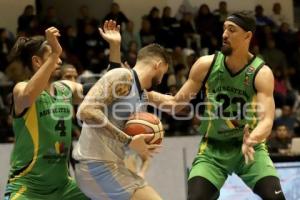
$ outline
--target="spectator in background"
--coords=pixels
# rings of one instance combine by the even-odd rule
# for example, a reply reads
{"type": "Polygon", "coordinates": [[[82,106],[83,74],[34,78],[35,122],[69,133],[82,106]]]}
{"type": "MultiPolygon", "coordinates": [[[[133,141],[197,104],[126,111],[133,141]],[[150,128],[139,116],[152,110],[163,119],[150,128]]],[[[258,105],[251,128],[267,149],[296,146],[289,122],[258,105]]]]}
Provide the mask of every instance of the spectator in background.
{"type": "Polygon", "coordinates": [[[217,8],[213,13],[216,17],[217,16],[219,23],[219,25],[222,25],[225,21],[229,15],[229,13],[227,9],[227,3],[224,1],[220,1],[219,4],[218,10],[217,8]]]}
{"type": "Polygon", "coordinates": [[[273,12],[271,16],[270,17],[270,18],[274,23],[276,30],[280,27],[282,23],[286,22],[286,18],[281,12],[281,5],[278,1],[277,3],[274,3],[273,6],[272,12],[273,12]]]}
{"type": "MultiPolygon", "coordinates": [[[[0,143],[5,142],[13,142],[14,140],[14,136],[12,128],[12,117],[10,111],[11,101],[12,97],[11,93],[9,94],[6,93],[7,91],[8,90],[4,89],[1,87],[0,104],[0,143]],[[7,90],[5,92],[2,90],[7,90]]],[[[9,91],[10,93],[12,90],[12,86],[10,86],[8,91],[9,91]]]]}
{"type": "Polygon", "coordinates": [[[184,17],[184,14],[188,12],[188,10],[184,4],[181,4],[176,14],[175,15],[176,20],[179,21],[184,17]]]}
{"type": "Polygon", "coordinates": [[[292,63],[290,61],[292,60],[292,56],[295,51],[297,51],[297,43],[296,36],[292,31],[290,28],[289,24],[284,22],[280,27],[278,32],[276,35],[277,47],[285,53],[287,60],[291,66],[292,63]]]}
{"type": "Polygon", "coordinates": [[[93,25],[96,29],[99,25],[99,21],[95,18],[90,16],[89,7],[86,5],[81,5],[79,9],[79,16],[76,20],[76,24],[78,35],[79,35],[83,34],[85,25],[88,24],[89,24],[93,25]]]}
{"type": "Polygon", "coordinates": [[[129,45],[131,42],[135,42],[137,46],[137,49],[140,49],[141,47],[140,35],[136,32],[134,30],[134,25],[133,21],[129,20],[126,24],[126,28],[125,29],[122,33],[122,48],[124,52],[127,52],[129,49],[129,45]]]}
{"type": "Polygon", "coordinates": [[[179,65],[180,64],[184,64],[184,66],[187,66],[186,61],[186,56],[182,48],[178,46],[177,47],[173,49],[171,56],[172,58],[172,62],[173,66],[179,65]]]}
{"type": "Polygon", "coordinates": [[[4,72],[8,64],[8,54],[11,49],[13,45],[13,39],[9,37],[9,33],[6,29],[2,28],[0,28],[0,71],[4,72]]]}
{"type": "Polygon", "coordinates": [[[106,45],[103,40],[103,39],[99,37],[99,32],[92,24],[88,23],[86,25],[85,23],[84,31],[83,35],[79,36],[78,37],[78,41],[79,47],[78,47],[80,58],[81,63],[83,64],[84,68],[89,70],[95,73],[99,73],[101,71],[106,68],[107,64],[105,61],[104,51],[106,47],[106,45]]]}
{"type": "Polygon", "coordinates": [[[274,122],[274,126],[277,127],[278,125],[282,125],[286,126],[289,131],[292,131],[289,133],[293,134],[294,132],[294,128],[298,125],[296,117],[293,115],[292,108],[290,105],[286,105],[286,104],[282,106],[282,113],[281,117],[277,118],[274,122]]]}
{"type": "Polygon", "coordinates": [[[255,33],[255,40],[256,40],[258,45],[263,49],[267,48],[267,44],[269,40],[273,40],[277,39],[275,37],[274,31],[273,33],[271,26],[267,25],[266,26],[258,28],[258,29],[255,33]]]}
{"type": "Polygon", "coordinates": [[[210,39],[213,34],[214,36],[214,33],[217,33],[216,18],[210,11],[210,10],[207,4],[202,4],[199,9],[197,15],[195,19],[195,23],[197,31],[201,36],[201,44],[202,48],[205,47],[209,47],[210,45],[210,39]]]}
{"type": "Polygon", "coordinates": [[[161,27],[161,25],[160,10],[156,7],[152,7],[152,8],[149,13],[147,17],[151,25],[152,32],[156,35],[158,34],[161,27]]]}
{"type": "Polygon", "coordinates": [[[34,9],[33,5],[27,5],[24,10],[22,14],[18,18],[18,25],[17,32],[27,32],[31,29],[33,21],[37,18],[36,17],[34,14],[34,9]]]}
{"type": "Polygon", "coordinates": [[[291,142],[291,134],[290,134],[287,126],[283,124],[278,124],[276,127],[275,131],[275,135],[269,139],[267,143],[268,147],[270,153],[280,153],[284,154],[288,153],[288,149],[291,142]]]}
{"type": "Polygon", "coordinates": [[[292,93],[291,92],[292,88],[290,83],[286,76],[284,69],[282,67],[278,67],[278,68],[273,69],[275,85],[274,86],[274,95],[276,108],[281,107],[285,104],[293,105],[294,98],[292,93]]]}
{"type": "Polygon", "coordinates": [[[179,91],[179,90],[184,83],[186,82],[187,78],[187,70],[185,65],[183,64],[179,64],[175,66],[174,67],[174,74],[169,75],[167,83],[168,83],[168,87],[171,88],[174,86],[175,86],[175,90],[174,88],[171,90],[170,91],[171,94],[175,91],[179,91]],[[173,89],[173,92],[172,91],[173,89]]]}
{"type": "Polygon", "coordinates": [[[142,20],[140,33],[141,45],[142,47],[152,43],[156,42],[156,37],[151,28],[151,26],[150,22],[147,17],[143,17],[142,20]]]}
{"type": "Polygon", "coordinates": [[[117,22],[117,24],[121,26],[121,30],[123,30],[124,24],[129,22],[127,21],[129,21],[126,15],[121,11],[119,6],[116,2],[112,3],[110,12],[105,16],[103,21],[108,20],[113,20],[117,22]]]}
{"type": "Polygon", "coordinates": [[[163,8],[163,11],[161,19],[161,29],[158,35],[157,36],[158,43],[162,45],[167,48],[173,48],[177,46],[181,46],[182,48],[184,41],[184,39],[180,29],[180,25],[178,21],[177,21],[175,17],[172,17],[172,12],[171,7],[167,6],[163,8]]]}
{"type": "Polygon", "coordinates": [[[69,64],[64,64],[63,66],[62,64],[61,71],[61,80],[67,80],[75,82],[77,82],[78,74],[77,70],[76,69],[73,65],[69,64]]]}
{"type": "Polygon", "coordinates": [[[167,28],[171,29],[175,26],[178,25],[178,22],[175,17],[172,17],[172,12],[171,7],[167,6],[163,8],[163,11],[161,19],[162,26],[167,28]]]}
{"type": "Polygon", "coordinates": [[[271,39],[270,38],[267,42],[267,48],[263,50],[262,54],[265,60],[268,65],[269,66],[273,69],[281,68],[282,69],[287,67],[287,63],[285,55],[280,49],[276,48],[276,44],[275,40],[271,39]]]}
{"type": "Polygon", "coordinates": [[[56,8],[53,6],[49,6],[47,9],[45,16],[42,22],[42,23],[45,28],[49,27],[53,27],[51,26],[58,28],[58,29],[62,29],[63,28],[63,24],[62,20],[58,17],[56,8]]]}
{"type": "Polygon", "coordinates": [[[193,14],[189,12],[187,12],[183,14],[183,18],[180,20],[180,24],[181,30],[183,34],[185,42],[187,48],[191,48],[197,52],[199,52],[201,47],[201,37],[196,31],[196,29],[193,20],[193,14]]]}
{"type": "Polygon", "coordinates": [[[64,28],[64,33],[61,37],[61,43],[63,47],[63,48],[67,53],[68,54],[73,54],[73,55],[77,53],[78,49],[78,44],[77,33],[76,29],[72,26],[68,26],[64,28]]]}
{"type": "Polygon", "coordinates": [[[229,15],[229,13],[227,9],[227,2],[225,1],[221,1],[220,0],[218,9],[216,9],[213,13],[216,17],[217,26],[216,28],[217,32],[216,34],[218,41],[219,42],[221,43],[221,39],[218,39],[219,38],[221,38],[223,30],[223,25],[225,21],[229,15]]]}
{"type": "Polygon", "coordinates": [[[256,24],[258,27],[261,27],[269,25],[269,26],[273,27],[274,23],[271,19],[264,15],[264,9],[261,5],[257,5],[255,8],[255,12],[256,24]]]}

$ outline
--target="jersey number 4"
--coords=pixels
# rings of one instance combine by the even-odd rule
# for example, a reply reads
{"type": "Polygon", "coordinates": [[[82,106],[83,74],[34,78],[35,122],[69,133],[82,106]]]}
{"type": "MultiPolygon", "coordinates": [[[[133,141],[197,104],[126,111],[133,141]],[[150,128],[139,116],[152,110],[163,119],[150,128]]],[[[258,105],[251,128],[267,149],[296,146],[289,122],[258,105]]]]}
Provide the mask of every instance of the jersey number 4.
{"type": "Polygon", "coordinates": [[[66,136],[66,132],[65,121],[63,120],[58,120],[58,121],[55,127],[55,131],[59,131],[60,136],[66,136]]]}

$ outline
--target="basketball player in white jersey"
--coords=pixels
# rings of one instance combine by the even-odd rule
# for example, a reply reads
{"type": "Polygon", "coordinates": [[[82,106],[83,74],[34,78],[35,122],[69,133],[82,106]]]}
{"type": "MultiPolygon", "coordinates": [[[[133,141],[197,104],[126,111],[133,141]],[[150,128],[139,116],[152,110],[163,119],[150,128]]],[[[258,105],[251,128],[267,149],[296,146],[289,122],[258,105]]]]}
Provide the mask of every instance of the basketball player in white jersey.
{"type": "MultiPolygon", "coordinates": [[[[114,69],[106,73],[90,90],[79,108],[77,115],[83,122],[83,128],[78,143],[73,153],[74,158],[79,162],[76,166],[75,172],[77,181],[80,188],[87,196],[93,200],[161,200],[161,198],[154,189],[146,184],[144,179],[129,170],[124,164],[125,148],[131,148],[144,158],[152,156],[160,146],[155,144],[149,145],[145,141],[152,138],[153,135],[146,135],[142,134],[131,137],[122,132],[127,118],[132,113],[145,110],[146,94],[144,90],[149,89],[153,86],[160,83],[164,74],[167,72],[169,60],[167,53],[164,48],[156,44],[150,44],[139,51],[136,64],[132,70],[123,68],[114,69]]],[[[119,49],[121,37],[118,28],[115,26],[105,29],[115,34],[109,34],[112,38],[105,40],[110,41],[110,46],[117,45],[119,49]]],[[[115,62],[120,63],[119,57],[115,62]]],[[[102,28],[99,33],[103,33],[102,28]]]]}

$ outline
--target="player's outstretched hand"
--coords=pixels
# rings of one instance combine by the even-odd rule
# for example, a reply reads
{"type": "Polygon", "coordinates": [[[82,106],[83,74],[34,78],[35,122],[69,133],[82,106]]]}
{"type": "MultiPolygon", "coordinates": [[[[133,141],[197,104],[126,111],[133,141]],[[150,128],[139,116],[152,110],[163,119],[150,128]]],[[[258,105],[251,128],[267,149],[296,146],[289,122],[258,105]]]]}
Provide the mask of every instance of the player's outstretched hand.
{"type": "Polygon", "coordinates": [[[244,156],[245,160],[246,165],[247,164],[255,159],[254,158],[255,151],[253,147],[254,145],[258,143],[257,141],[252,139],[250,136],[249,130],[249,126],[247,123],[244,128],[244,134],[242,148],[242,152],[244,156]]]}
{"type": "Polygon", "coordinates": [[[54,53],[58,55],[59,56],[61,55],[62,51],[62,47],[60,45],[57,37],[61,36],[60,35],[59,31],[58,29],[54,27],[49,27],[51,28],[46,29],[45,33],[47,42],[51,47],[52,53],[54,53]]]}
{"type": "Polygon", "coordinates": [[[154,144],[147,144],[146,140],[147,141],[149,141],[153,138],[153,134],[140,134],[132,137],[132,141],[130,142],[129,147],[137,152],[142,158],[142,159],[146,159],[150,157],[153,157],[155,153],[158,153],[161,146],[162,145],[154,144]]]}
{"type": "Polygon", "coordinates": [[[99,31],[104,40],[108,42],[110,45],[115,44],[120,44],[121,42],[120,25],[118,25],[117,26],[116,21],[112,20],[106,20],[104,23],[103,28],[99,28],[99,31]]]}

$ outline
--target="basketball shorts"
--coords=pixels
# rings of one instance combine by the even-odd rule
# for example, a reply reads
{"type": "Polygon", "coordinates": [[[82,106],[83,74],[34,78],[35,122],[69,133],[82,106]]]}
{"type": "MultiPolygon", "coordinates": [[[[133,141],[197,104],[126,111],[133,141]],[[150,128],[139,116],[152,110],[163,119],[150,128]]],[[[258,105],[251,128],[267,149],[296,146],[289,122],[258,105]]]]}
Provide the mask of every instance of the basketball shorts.
{"type": "Polygon", "coordinates": [[[84,193],[93,200],[130,200],[134,192],[138,189],[146,186],[146,182],[140,177],[125,167],[124,163],[107,162],[98,162],[81,162],[75,165],[75,174],[78,185],[82,191],[84,193]]]}
{"type": "Polygon", "coordinates": [[[229,174],[235,173],[252,189],[253,189],[257,181],[264,177],[269,176],[277,176],[276,170],[270,158],[265,144],[263,143],[257,144],[254,148],[255,152],[254,159],[255,160],[247,164],[246,165],[245,160],[241,150],[242,142],[229,142],[219,141],[208,139],[203,139],[200,144],[200,150],[193,162],[192,167],[190,171],[189,178],[190,179],[196,176],[200,176],[205,178],[211,182],[216,188],[220,189],[226,180],[229,174]]]}
{"type": "Polygon", "coordinates": [[[15,181],[13,185],[12,184],[8,184],[6,190],[4,198],[4,200],[58,200],[88,200],[88,199],[80,190],[74,180],[70,178],[68,182],[64,185],[60,187],[55,190],[50,191],[44,188],[36,188],[34,189],[27,185],[19,182],[15,181]]]}

